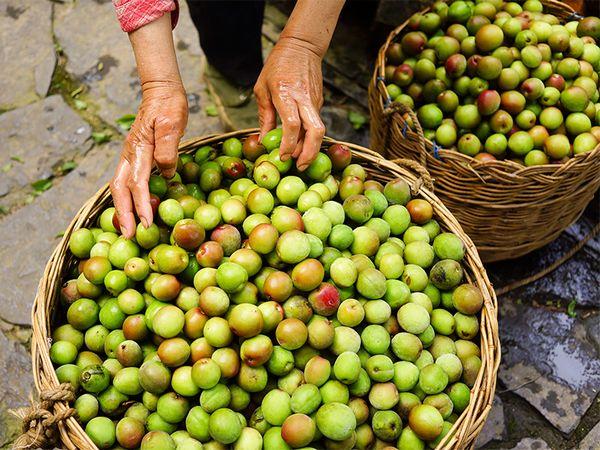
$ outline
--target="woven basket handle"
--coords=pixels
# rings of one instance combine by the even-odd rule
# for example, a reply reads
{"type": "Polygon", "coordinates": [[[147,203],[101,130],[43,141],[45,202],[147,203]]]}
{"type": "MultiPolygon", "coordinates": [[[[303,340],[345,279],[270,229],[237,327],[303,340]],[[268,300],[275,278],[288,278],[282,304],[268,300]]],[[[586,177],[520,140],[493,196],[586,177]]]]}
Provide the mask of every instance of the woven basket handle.
{"type": "Polygon", "coordinates": [[[424,186],[433,193],[434,187],[433,180],[427,169],[420,164],[416,161],[410,159],[402,158],[398,158],[389,161],[398,165],[411,170],[419,175],[416,179],[414,183],[410,186],[412,195],[416,195],[418,193],[422,186],[424,186]]]}
{"type": "Polygon", "coordinates": [[[58,424],[75,415],[77,411],[73,408],[68,408],[62,411],[54,409],[54,405],[59,402],[73,402],[75,399],[74,389],[70,383],[63,383],[54,388],[48,388],[40,392],[40,403],[32,402],[30,408],[23,408],[11,412],[22,421],[22,433],[14,443],[14,449],[48,448],[58,443],[59,439],[59,435],[58,424]]]}
{"type": "MultiPolygon", "coordinates": [[[[420,159],[421,166],[425,167],[427,166],[426,159],[426,154],[427,152],[423,130],[415,113],[412,108],[402,103],[397,102],[393,102],[384,108],[384,115],[390,118],[397,114],[407,114],[412,122],[412,128],[416,135],[420,159]]],[[[389,124],[386,137],[390,135],[389,124]]],[[[402,121],[406,122],[406,120],[402,117],[402,121]]],[[[386,146],[387,148],[387,141],[386,146]]]]}

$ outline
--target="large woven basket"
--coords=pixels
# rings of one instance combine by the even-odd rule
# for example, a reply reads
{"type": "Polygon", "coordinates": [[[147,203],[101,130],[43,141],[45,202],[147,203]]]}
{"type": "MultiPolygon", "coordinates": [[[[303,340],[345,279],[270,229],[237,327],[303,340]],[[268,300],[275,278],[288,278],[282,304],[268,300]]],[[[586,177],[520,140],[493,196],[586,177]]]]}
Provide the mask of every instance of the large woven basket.
{"type": "MultiPolygon", "coordinates": [[[[392,162],[381,159],[380,155],[368,149],[347,143],[352,151],[353,161],[362,164],[373,179],[384,181],[401,177],[410,184],[414,194],[428,200],[433,206],[434,216],[443,228],[456,234],[463,240],[466,250],[463,264],[467,279],[480,288],[484,298],[484,307],[481,312],[480,327],[482,367],[472,390],[471,403],[456,422],[452,430],[437,448],[446,450],[467,448],[472,446],[483,425],[491,407],[496,384],[496,376],[500,359],[500,348],[497,318],[497,300],[474,244],[464,232],[458,222],[435,195],[424,186],[423,178],[392,162]]],[[[37,390],[41,394],[59,390],[59,383],[49,356],[51,330],[56,307],[59,302],[59,292],[63,278],[76,264],[68,249],[69,238],[76,229],[93,225],[102,210],[112,203],[108,185],[104,187],[85,203],[67,229],[60,243],[51,256],[41,280],[32,311],[33,334],[32,343],[33,373],[37,390]]],[[[97,449],[76,419],[70,416],[66,421],[59,422],[58,426],[62,443],[70,450],[79,449],[97,449]]],[[[190,153],[204,145],[217,145],[231,137],[242,138],[258,130],[246,130],[195,139],[181,144],[180,153],[190,153]]],[[[53,404],[54,414],[63,415],[70,407],[67,402],[59,401],[53,404]]],[[[337,141],[325,137],[324,145],[329,146],[337,141]]],[[[414,162],[409,161],[407,165],[415,167],[414,162]]]]}
{"type": "MultiPolygon", "coordinates": [[[[396,41],[407,25],[408,20],[392,31],[379,52],[373,76],[369,88],[369,101],[371,117],[371,147],[389,158],[409,158],[417,160],[430,172],[435,182],[437,195],[453,214],[476,245],[483,261],[488,262],[516,258],[541,247],[554,240],[572,223],[578,219],[600,186],[600,145],[589,153],[577,155],[563,164],[554,164],[526,167],[509,160],[482,162],[453,150],[441,149],[424,137],[414,114],[411,110],[391,101],[387,93],[384,78],[386,52],[390,44],[396,41]],[[408,126],[406,118],[411,118],[414,128],[408,126]]],[[[565,21],[577,17],[573,9],[561,2],[542,0],[545,10],[565,21]]]]}

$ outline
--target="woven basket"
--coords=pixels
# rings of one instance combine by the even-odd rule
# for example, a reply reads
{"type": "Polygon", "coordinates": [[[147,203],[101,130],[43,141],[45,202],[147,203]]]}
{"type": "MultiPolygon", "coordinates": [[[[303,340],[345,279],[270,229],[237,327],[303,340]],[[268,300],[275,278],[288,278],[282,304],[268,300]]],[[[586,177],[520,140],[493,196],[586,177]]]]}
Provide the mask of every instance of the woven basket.
{"type": "MultiPolygon", "coordinates": [[[[424,137],[413,111],[396,103],[391,103],[384,82],[384,73],[387,49],[405,29],[408,20],[392,31],[379,52],[372,80],[369,87],[369,101],[371,117],[371,147],[390,158],[409,158],[417,160],[429,171],[435,182],[437,195],[453,214],[476,245],[483,261],[488,262],[516,258],[541,247],[556,239],[569,225],[578,219],[600,186],[600,145],[590,152],[578,155],[559,165],[555,164],[526,167],[509,160],[482,162],[453,150],[442,149],[424,137]],[[413,121],[414,130],[406,123],[407,116],[413,121]]],[[[577,17],[572,9],[562,2],[542,0],[545,10],[564,20],[577,17]]]]}
{"type": "MultiPolygon", "coordinates": [[[[426,199],[432,204],[435,217],[443,228],[456,234],[462,239],[466,249],[463,265],[467,279],[480,288],[484,299],[484,307],[481,312],[480,327],[482,367],[472,391],[470,404],[457,421],[451,431],[437,448],[446,450],[469,448],[479,433],[490,410],[496,384],[496,376],[500,359],[500,348],[497,318],[497,300],[474,244],[462,230],[458,222],[431,191],[423,187],[427,182],[426,170],[422,177],[390,161],[384,161],[376,152],[351,144],[346,144],[352,150],[353,160],[366,168],[371,178],[383,181],[401,177],[410,184],[414,194],[426,199]]],[[[63,278],[73,267],[75,262],[67,247],[71,234],[79,228],[92,226],[103,209],[112,204],[108,185],[104,187],[85,203],[67,229],[60,243],[52,254],[41,279],[32,312],[33,333],[32,342],[33,373],[37,390],[41,394],[59,389],[59,383],[49,356],[51,330],[55,310],[59,300],[59,292],[63,278]]],[[[75,418],[71,417],[58,424],[61,441],[69,449],[97,449],[75,418]]],[[[195,139],[181,144],[180,153],[191,153],[203,145],[218,145],[230,137],[242,138],[258,130],[247,130],[195,139]]],[[[60,415],[69,409],[68,402],[60,401],[54,404],[54,413],[60,415]]],[[[325,137],[324,145],[329,146],[337,141],[325,137]]],[[[418,169],[418,164],[408,160],[408,166],[418,169]]]]}

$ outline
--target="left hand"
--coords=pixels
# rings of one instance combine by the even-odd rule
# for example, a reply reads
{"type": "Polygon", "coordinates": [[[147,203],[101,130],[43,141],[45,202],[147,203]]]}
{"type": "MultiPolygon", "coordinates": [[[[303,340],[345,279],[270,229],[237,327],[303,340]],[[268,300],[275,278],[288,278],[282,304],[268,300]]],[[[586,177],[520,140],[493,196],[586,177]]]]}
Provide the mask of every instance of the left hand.
{"type": "Polygon", "coordinates": [[[168,179],[174,176],[177,163],[179,141],[183,134],[188,120],[188,106],[185,91],[180,82],[157,81],[142,84],[142,99],[136,118],[124,143],[120,161],[110,185],[111,191],[116,209],[121,230],[124,237],[131,238],[135,235],[136,226],[133,211],[132,202],[143,226],[147,228],[153,222],[153,215],[150,203],[150,195],[148,185],[153,163],[157,165],[164,177],[168,179]]]}
{"type": "Polygon", "coordinates": [[[299,170],[304,171],[318,154],[325,131],[325,127],[319,113],[323,103],[321,57],[311,47],[310,43],[291,37],[282,37],[272,50],[254,87],[254,91],[257,101],[261,137],[276,127],[276,113],[281,117],[283,135],[280,147],[280,157],[284,161],[291,157],[297,159],[296,164],[299,170]]]}

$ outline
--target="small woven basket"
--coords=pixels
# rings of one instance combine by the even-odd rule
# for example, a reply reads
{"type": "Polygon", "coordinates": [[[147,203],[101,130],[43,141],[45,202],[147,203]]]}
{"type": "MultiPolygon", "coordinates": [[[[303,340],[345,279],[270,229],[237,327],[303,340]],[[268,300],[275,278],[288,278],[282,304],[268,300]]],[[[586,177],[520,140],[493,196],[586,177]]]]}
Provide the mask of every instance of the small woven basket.
{"type": "MultiPolygon", "coordinates": [[[[478,286],[483,294],[484,302],[480,320],[480,340],[482,366],[471,392],[471,402],[456,422],[451,431],[439,445],[437,450],[462,449],[472,446],[483,425],[491,407],[496,385],[496,376],[500,359],[500,348],[497,317],[497,300],[475,246],[463,231],[458,222],[435,195],[424,186],[431,183],[427,173],[413,161],[405,162],[417,175],[393,162],[381,159],[380,155],[368,149],[352,144],[345,144],[352,150],[353,162],[361,164],[372,178],[383,182],[400,177],[408,182],[414,194],[432,203],[435,217],[443,229],[453,232],[461,238],[465,246],[464,272],[469,282],[478,286]]],[[[74,267],[75,261],[67,247],[71,234],[79,228],[93,226],[102,210],[113,204],[107,184],[85,203],[67,229],[61,241],[51,256],[39,285],[32,312],[33,333],[32,342],[33,373],[37,390],[44,399],[44,393],[59,390],[59,383],[49,353],[54,313],[59,300],[59,291],[64,277],[74,267]]],[[[74,416],[57,423],[62,443],[68,450],[97,448],[88,437],[74,416]]],[[[180,153],[191,153],[203,145],[217,146],[230,137],[244,138],[258,130],[244,130],[221,135],[213,135],[188,141],[180,146],[180,153]]],[[[71,406],[63,400],[53,403],[54,415],[64,416],[71,406]]],[[[337,142],[325,137],[323,145],[328,146],[337,142]]]]}
{"type": "MultiPolygon", "coordinates": [[[[483,261],[488,262],[516,258],[548,244],[581,215],[600,186],[600,145],[590,152],[573,157],[563,164],[554,164],[526,167],[509,160],[482,162],[453,150],[441,149],[434,143],[424,138],[414,112],[408,108],[392,102],[387,93],[384,78],[387,48],[402,34],[408,20],[391,32],[378,54],[375,70],[369,88],[371,147],[389,158],[409,158],[419,161],[429,171],[435,182],[437,195],[453,214],[476,245],[483,261]],[[414,129],[409,126],[407,118],[411,119],[414,129]]],[[[574,10],[562,2],[542,0],[545,10],[564,20],[579,18],[574,10]]],[[[428,12],[428,7],[420,12],[428,12]]]]}

